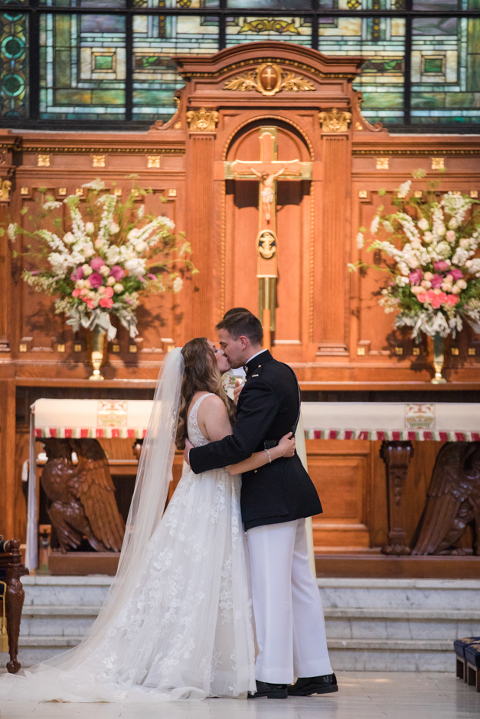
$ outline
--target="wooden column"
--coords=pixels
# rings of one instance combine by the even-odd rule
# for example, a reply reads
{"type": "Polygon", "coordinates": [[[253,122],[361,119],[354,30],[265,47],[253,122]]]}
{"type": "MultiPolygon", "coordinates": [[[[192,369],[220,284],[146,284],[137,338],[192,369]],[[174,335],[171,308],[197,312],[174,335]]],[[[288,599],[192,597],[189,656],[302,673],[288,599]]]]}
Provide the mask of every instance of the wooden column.
{"type": "Polygon", "coordinates": [[[413,455],[413,447],[410,441],[383,441],[380,453],[386,465],[388,512],[388,544],[382,548],[382,553],[390,555],[411,555],[411,550],[405,543],[406,539],[405,524],[405,509],[403,499],[403,491],[409,463],[413,455]]]}
{"type": "Polygon", "coordinates": [[[199,272],[193,279],[194,288],[191,315],[186,322],[187,336],[191,337],[202,336],[213,337],[215,321],[215,304],[219,302],[219,290],[217,286],[221,259],[215,254],[213,240],[215,222],[214,209],[214,186],[213,182],[215,133],[192,133],[187,145],[186,235],[193,248],[192,259],[199,272]]]}
{"type": "Polygon", "coordinates": [[[6,539],[13,539],[15,524],[15,409],[15,379],[4,379],[0,378],[0,468],[0,502],[2,509],[0,513],[0,534],[6,539]]]}
{"type": "Polygon", "coordinates": [[[346,355],[345,300],[346,257],[345,248],[345,241],[347,225],[347,197],[350,160],[349,155],[349,143],[347,135],[333,136],[326,135],[323,139],[324,180],[323,185],[323,221],[318,233],[321,242],[322,252],[321,284],[316,293],[316,310],[321,316],[319,354],[330,355],[346,355]]]}

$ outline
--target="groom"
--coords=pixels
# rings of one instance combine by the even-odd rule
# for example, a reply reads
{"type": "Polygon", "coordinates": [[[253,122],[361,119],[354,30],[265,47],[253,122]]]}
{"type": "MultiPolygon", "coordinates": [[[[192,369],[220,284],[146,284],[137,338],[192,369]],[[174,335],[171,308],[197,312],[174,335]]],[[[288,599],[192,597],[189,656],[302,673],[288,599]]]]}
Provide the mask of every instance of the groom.
{"type": "MultiPolygon", "coordinates": [[[[250,555],[253,606],[258,650],[256,665],[257,692],[252,697],[287,698],[288,694],[302,696],[334,692],[339,689],[328,658],[322,607],[318,589],[309,569],[305,519],[322,511],[317,493],[297,454],[290,458],[283,458],[242,475],[241,509],[250,555]]],[[[196,474],[242,461],[256,451],[269,450],[287,433],[296,429],[300,408],[299,387],[294,373],[288,366],[275,360],[268,350],[262,349],[263,330],[260,321],[246,309],[236,308],[228,312],[217,326],[219,342],[233,369],[245,365],[246,381],[238,399],[236,423],[232,434],[219,441],[190,450],[187,460],[196,474]]]]}

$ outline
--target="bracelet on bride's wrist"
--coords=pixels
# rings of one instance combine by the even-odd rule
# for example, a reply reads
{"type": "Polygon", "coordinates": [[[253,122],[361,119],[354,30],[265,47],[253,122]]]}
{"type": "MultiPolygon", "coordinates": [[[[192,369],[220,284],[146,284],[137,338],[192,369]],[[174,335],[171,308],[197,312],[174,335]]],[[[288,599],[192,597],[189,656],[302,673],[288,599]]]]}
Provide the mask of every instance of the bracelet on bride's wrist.
{"type": "Polygon", "coordinates": [[[269,463],[273,462],[272,461],[272,458],[270,452],[266,447],[265,450],[267,454],[269,459],[269,463]]]}

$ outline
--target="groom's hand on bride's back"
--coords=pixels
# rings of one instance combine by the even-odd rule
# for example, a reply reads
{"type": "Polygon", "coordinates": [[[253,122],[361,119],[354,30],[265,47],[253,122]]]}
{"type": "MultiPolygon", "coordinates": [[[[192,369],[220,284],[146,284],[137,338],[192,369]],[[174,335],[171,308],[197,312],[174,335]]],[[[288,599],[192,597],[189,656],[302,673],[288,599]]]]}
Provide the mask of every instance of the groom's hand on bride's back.
{"type": "Polygon", "coordinates": [[[189,452],[194,446],[187,437],[185,443],[185,447],[183,455],[184,462],[189,466],[190,466],[189,456],[189,452]]]}

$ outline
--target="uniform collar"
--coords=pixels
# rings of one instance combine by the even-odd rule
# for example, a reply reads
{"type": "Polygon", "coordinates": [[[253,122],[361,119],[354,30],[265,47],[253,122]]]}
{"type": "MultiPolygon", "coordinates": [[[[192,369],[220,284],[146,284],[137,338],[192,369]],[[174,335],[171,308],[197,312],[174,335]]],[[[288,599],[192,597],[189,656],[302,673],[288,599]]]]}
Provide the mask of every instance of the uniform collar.
{"type": "Polygon", "coordinates": [[[269,350],[263,350],[258,353],[249,359],[244,367],[244,370],[248,376],[252,371],[258,367],[263,363],[272,359],[273,358],[269,350]]]}

